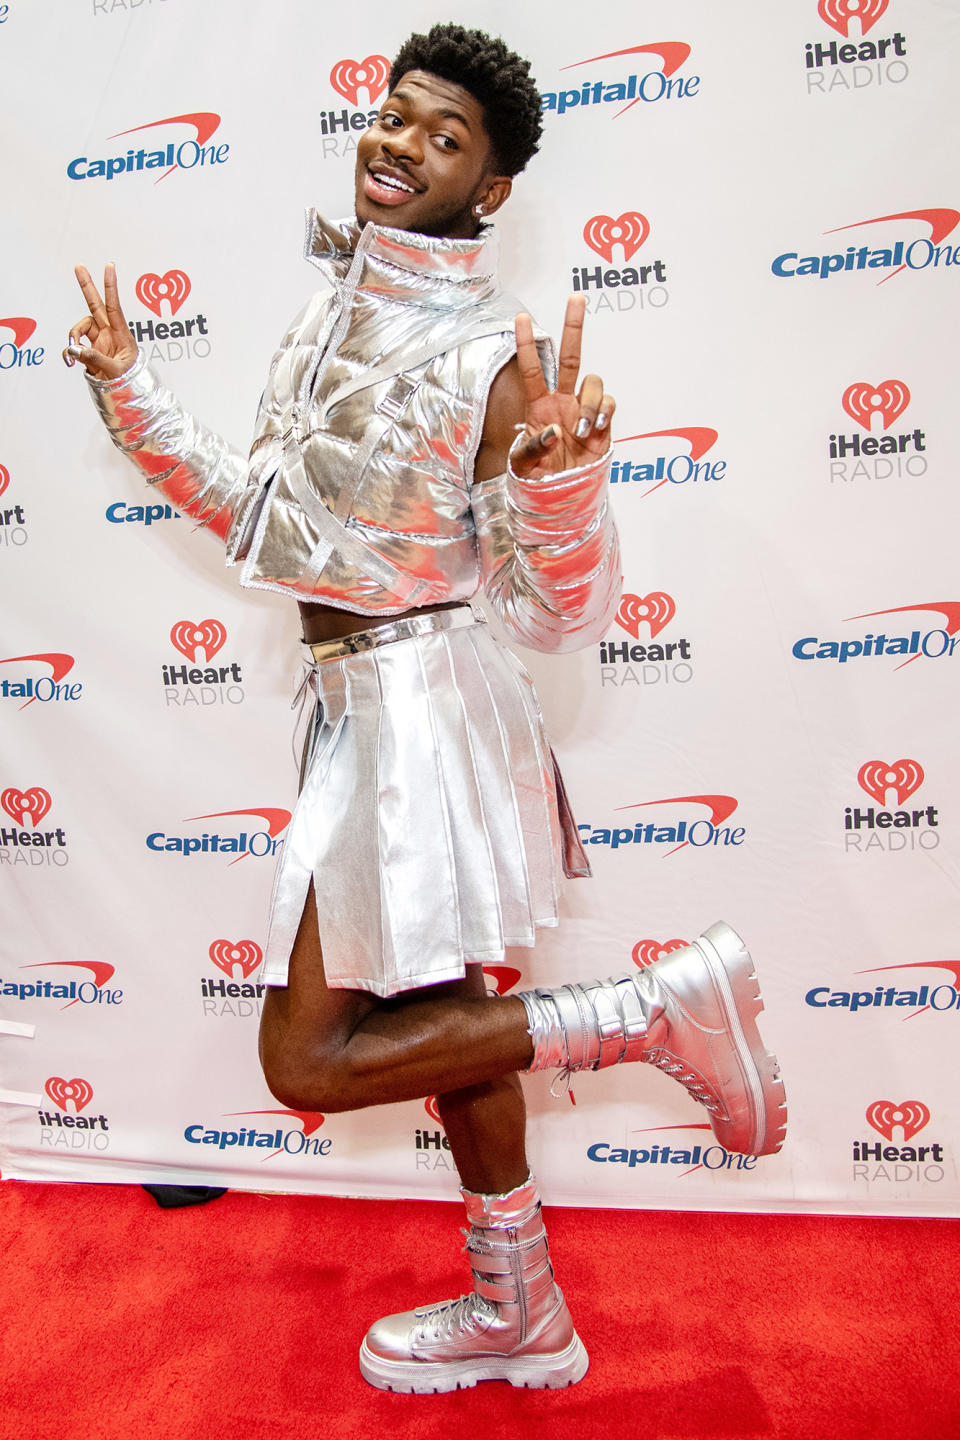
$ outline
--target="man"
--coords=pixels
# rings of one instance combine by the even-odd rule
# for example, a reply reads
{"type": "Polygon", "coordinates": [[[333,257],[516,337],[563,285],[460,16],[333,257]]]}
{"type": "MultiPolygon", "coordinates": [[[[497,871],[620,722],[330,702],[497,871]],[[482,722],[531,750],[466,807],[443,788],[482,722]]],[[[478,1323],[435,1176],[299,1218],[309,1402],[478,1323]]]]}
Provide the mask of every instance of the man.
{"type": "Polygon", "coordinates": [[[755,1029],[761,1004],[750,957],[729,927],[716,925],[697,943],[632,976],[490,999],[481,969],[557,920],[558,873],[589,874],[527,675],[466,603],[481,584],[512,638],[545,652],[579,648],[600,639],[616,614],[620,590],[619,548],[607,502],[613,401],[596,375],[578,382],[583,301],[568,304],[555,381],[551,348],[497,286],[488,218],[501,207],[540,138],[539,99],[526,62],[480,32],[444,24],[402,46],[378,118],[357,145],[356,217],[333,227],[312,216],[306,251],[333,289],[309,302],[273,359],[249,457],[238,455],[189,416],[136,355],[108,266],[104,302],[83,268],[77,273],[91,312],[72,329],[66,360],[81,359],[111,436],[177,507],[222,537],[246,584],[297,595],[313,663],[306,676],[317,702],[304,757],[301,792],[277,872],[266,957],[260,1055],[271,1092],[296,1109],[339,1111],[435,1094],[464,1190],[475,1288],[466,1298],[377,1322],[362,1343],[361,1371],[374,1386],[440,1392],[493,1377],[532,1387],[569,1385],[584,1375],[588,1361],[550,1267],[538,1196],[524,1153],[525,1112],[517,1070],[594,1068],[635,1059],[661,1067],[707,1107],[716,1135],[731,1149],[770,1154],[782,1144],[785,1110],[777,1068],[755,1029]]]}

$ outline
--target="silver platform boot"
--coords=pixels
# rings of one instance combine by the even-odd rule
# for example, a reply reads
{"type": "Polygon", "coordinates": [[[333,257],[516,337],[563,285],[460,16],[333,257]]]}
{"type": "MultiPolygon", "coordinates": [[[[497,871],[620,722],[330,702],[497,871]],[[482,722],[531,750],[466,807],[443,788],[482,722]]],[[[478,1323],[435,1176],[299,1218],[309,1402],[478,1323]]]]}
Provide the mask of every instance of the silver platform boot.
{"type": "Polygon", "coordinates": [[[650,966],[619,977],[522,993],[535,1053],[529,1071],[559,1067],[566,1073],[632,1061],[651,1063],[679,1082],[708,1112],[715,1137],[728,1151],[758,1156],[779,1151],[785,1137],[786,1103],[776,1058],[765,1050],[755,1020],[763,1007],[752,959],[737,933],[720,921],[691,944],[668,954],[650,966]]]}
{"type": "Polygon", "coordinates": [[[587,1354],[575,1330],[562,1293],[554,1281],[536,1184],[532,1178],[506,1195],[485,1195],[462,1190],[470,1226],[466,1244],[474,1279],[474,1291],[465,1297],[381,1319],[371,1327],[360,1348],[360,1371],[367,1381],[378,1388],[401,1392],[431,1393],[471,1388],[480,1380],[504,1379],[521,1388],[563,1388],[581,1379],[588,1368],[587,1354]]]}

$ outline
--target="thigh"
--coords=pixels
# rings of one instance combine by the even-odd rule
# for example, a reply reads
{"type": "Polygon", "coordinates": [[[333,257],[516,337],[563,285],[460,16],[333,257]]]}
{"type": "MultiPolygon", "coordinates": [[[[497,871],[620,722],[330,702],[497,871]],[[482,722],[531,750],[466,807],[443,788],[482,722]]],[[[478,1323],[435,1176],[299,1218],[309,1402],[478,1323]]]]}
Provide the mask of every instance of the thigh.
{"type": "Polygon", "coordinates": [[[290,960],[287,987],[268,986],[261,1014],[260,1048],[265,1070],[274,1067],[284,1054],[333,1053],[343,1048],[368,1016],[375,1010],[397,1011],[412,1003],[455,997],[479,999],[487,994],[481,965],[468,965],[463,979],[405,991],[384,1000],[368,991],[328,987],[325,977],[316,903],[311,882],[290,960]]]}

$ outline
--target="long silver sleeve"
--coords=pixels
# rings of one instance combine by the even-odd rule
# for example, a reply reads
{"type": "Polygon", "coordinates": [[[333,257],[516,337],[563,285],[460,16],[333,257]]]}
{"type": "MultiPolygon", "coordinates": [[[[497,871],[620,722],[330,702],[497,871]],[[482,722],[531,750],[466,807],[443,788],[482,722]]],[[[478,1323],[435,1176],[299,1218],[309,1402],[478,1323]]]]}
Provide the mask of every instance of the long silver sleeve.
{"type": "Polygon", "coordinates": [[[249,459],[189,414],[151,368],[142,351],[130,369],[112,381],[99,381],[87,375],[95,406],[115,445],[134,462],[147,482],[157,487],[179,511],[226,542],[248,482],[249,459]]]}
{"type": "Polygon", "coordinates": [[[611,449],[603,457],[588,465],[541,478],[527,479],[515,475],[509,457],[507,473],[474,487],[472,501],[484,589],[504,627],[515,641],[541,652],[556,653],[584,648],[604,637],[618,610],[622,585],[618,536],[608,501],[611,449]]]}

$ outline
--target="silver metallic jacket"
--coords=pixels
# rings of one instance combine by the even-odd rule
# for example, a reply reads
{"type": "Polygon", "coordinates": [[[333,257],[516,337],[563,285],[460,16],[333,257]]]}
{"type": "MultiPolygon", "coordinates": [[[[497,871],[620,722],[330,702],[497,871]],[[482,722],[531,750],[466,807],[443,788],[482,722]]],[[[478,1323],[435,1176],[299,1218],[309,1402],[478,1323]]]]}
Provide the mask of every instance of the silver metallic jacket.
{"type": "MultiPolygon", "coordinates": [[[[226,542],[228,563],[243,563],[241,582],[377,618],[421,606],[471,598],[482,585],[509,634],[521,643],[543,651],[577,650],[602,637],[616,613],[620,592],[619,548],[607,498],[610,459],[540,480],[521,479],[511,472],[479,485],[471,483],[491,383],[516,350],[512,323],[520,305],[498,289],[493,228],[468,241],[442,239],[348,221],[336,228],[308,213],[306,255],[333,288],[312,298],[286,335],[271,365],[248,458],[191,417],[140,356],[126,373],[114,381],[89,380],[99,412],[115,443],[174,505],[226,542]]],[[[549,340],[539,340],[548,383],[554,384],[555,364],[549,340]]]]}

